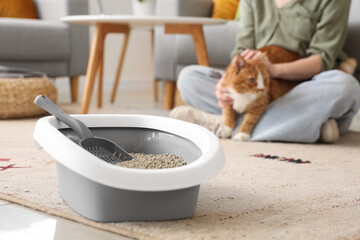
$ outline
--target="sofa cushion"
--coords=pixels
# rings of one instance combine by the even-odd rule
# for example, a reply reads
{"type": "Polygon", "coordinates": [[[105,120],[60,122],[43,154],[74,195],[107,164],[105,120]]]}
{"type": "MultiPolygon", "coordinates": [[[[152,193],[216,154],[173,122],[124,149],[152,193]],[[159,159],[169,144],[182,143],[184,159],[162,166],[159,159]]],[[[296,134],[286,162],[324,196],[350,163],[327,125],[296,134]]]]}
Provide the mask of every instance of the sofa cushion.
{"type": "Polygon", "coordinates": [[[36,9],[33,0],[1,0],[0,3],[0,17],[19,18],[24,18],[37,19],[38,17],[36,9]]]}
{"type": "Polygon", "coordinates": [[[7,18],[0,18],[0,53],[1,51],[0,60],[35,60],[33,61],[42,60],[62,60],[69,59],[70,51],[70,35],[68,25],[60,22],[39,20],[7,18]]]}
{"type": "Polygon", "coordinates": [[[31,61],[27,60],[21,61],[17,61],[1,60],[0,58],[0,65],[8,67],[22,68],[35,70],[46,73],[47,76],[50,77],[69,76],[69,65],[68,61],[64,60],[54,61],[31,61]]]}

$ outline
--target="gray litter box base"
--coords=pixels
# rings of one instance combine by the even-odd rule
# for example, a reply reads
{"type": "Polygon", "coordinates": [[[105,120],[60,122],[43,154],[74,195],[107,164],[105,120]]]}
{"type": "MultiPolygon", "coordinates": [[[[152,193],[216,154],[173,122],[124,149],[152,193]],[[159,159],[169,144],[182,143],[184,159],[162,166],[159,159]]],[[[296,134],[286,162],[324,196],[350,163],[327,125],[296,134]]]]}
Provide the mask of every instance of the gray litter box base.
{"type": "Polygon", "coordinates": [[[168,191],[152,192],[123,190],[105,186],[83,177],[57,162],[56,166],[59,182],[61,196],[72,209],[84,217],[94,221],[105,222],[136,221],[148,221],[171,220],[188,218],[194,216],[200,185],[184,189],[168,191]]]}
{"type": "MultiPolygon", "coordinates": [[[[166,191],[136,191],[119,189],[104,185],[84,177],[63,165],[57,161],[57,170],[60,189],[60,194],[70,207],[81,215],[94,221],[107,222],[130,221],[148,221],[182,219],[192,217],[195,211],[200,184],[185,189],[166,191]]],[[[183,158],[189,165],[201,156],[201,151],[196,145],[187,139],[170,133],[154,129],[142,128],[104,128],[90,128],[94,135],[100,137],[108,139],[116,143],[128,152],[157,154],[162,153],[169,153],[177,155],[183,158]]],[[[80,140],[77,135],[70,129],[60,129],[63,134],[76,143],[80,140]]]]}

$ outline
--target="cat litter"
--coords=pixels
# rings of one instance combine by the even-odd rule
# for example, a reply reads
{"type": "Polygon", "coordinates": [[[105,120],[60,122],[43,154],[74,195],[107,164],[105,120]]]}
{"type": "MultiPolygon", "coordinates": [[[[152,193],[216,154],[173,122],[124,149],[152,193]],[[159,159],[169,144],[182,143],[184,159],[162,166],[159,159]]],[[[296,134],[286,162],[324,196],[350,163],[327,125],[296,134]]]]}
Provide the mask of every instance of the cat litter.
{"type": "Polygon", "coordinates": [[[152,154],[136,153],[131,153],[132,157],[133,155],[133,160],[123,161],[115,165],[122,167],[132,168],[145,169],[160,169],[173,168],[182,166],[186,165],[186,162],[180,157],[173,154],[166,153],[162,154],[152,154]]]}

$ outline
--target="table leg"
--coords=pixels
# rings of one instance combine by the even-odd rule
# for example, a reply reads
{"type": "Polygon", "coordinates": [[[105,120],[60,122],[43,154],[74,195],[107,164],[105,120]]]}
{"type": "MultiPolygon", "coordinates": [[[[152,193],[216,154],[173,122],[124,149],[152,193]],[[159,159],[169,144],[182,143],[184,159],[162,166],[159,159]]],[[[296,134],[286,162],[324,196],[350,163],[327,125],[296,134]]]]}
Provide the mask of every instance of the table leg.
{"type": "Polygon", "coordinates": [[[119,82],[121,74],[124,61],[126,53],[128,42],[130,33],[130,29],[128,32],[124,32],[124,40],[123,44],[119,61],[118,65],[115,79],[112,91],[111,99],[111,103],[114,103],[115,101],[116,96],[119,82]]]}
{"type": "Polygon", "coordinates": [[[168,34],[189,34],[192,36],[196,53],[197,59],[199,65],[209,66],[208,54],[202,25],[200,24],[165,24],[165,33],[168,34]]]}
{"type": "Polygon", "coordinates": [[[198,60],[199,65],[210,66],[209,61],[207,49],[202,26],[195,25],[197,26],[192,26],[192,35],[196,53],[197,57],[197,62],[198,60]]]}
{"type": "MultiPolygon", "coordinates": [[[[102,69],[101,65],[103,61],[103,54],[104,48],[105,38],[108,33],[129,33],[130,29],[127,24],[117,24],[97,23],[96,27],[91,48],[90,54],[86,76],[86,78],[83,96],[82,98],[81,111],[82,114],[87,114],[89,109],[92,93],[94,87],[95,79],[96,74],[99,67],[101,68],[100,71],[101,77],[99,77],[100,81],[99,86],[102,92],[102,87],[100,86],[102,79],[102,69]]],[[[98,96],[102,97],[102,93],[98,92],[98,96]]],[[[99,97],[100,104],[101,106],[101,101],[99,97]]]]}
{"type": "MultiPolygon", "coordinates": [[[[209,63],[207,48],[203,31],[203,26],[200,24],[165,24],[165,34],[190,34],[192,37],[195,49],[197,60],[199,65],[207,66],[211,65],[209,63]]],[[[184,103],[180,96],[177,92],[176,85],[171,82],[166,82],[165,97],[166,95],[164,105],[165,109],[172,109],[174,105],[176,96],[178,95],[179,102],[182,104],[184,103]]]]}
{"type": "MultiPolygon", "coordinates": [[[[153,70],[154,68],[154,48],[155,40],[154,29],[152,29],[150,30],[151,36],[151,64],[153,70]]],[[[154,101],[157,102],[158,100],[158,83],[156,79],[154,77],[153,82],[153,91],[154,101]]]]}
{"type": "Polygon", "coordinates": [[[96,71],[101,59],[100,60],[103,50],[103,46],[104,38],[103,29],[101,24],[97,24],[96,27],[95,31],[91,48],[86,77],[83,96],[82,99],[81,110],[81,114],[85,114],[88,113],[89,105],[90,105],[91,97],[94,86],[96,71]]]}
{"type": "Polygon", "coordinates": [[[103,83],[103,78],[104,60],[104,53],[102,53],[100,59],[101,59],[97,70],[99,74],[98,75],[99,80],[98,83],[98,92],[97,103],[97,107],[100,108],[102,107],[102,101],[103,83]]]}

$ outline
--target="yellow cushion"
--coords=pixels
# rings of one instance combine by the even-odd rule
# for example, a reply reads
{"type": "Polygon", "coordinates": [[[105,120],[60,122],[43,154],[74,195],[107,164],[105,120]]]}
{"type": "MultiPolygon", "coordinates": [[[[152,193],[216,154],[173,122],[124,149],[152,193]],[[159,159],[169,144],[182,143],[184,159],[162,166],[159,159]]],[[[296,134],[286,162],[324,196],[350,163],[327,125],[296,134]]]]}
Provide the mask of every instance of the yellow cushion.
{"type": "Polygon", "coordinates": [[[26,18],[37,19],[38,17],[36,10],[35,4],[34,4],[33,0],[0,0],[0,17],[19,18],[26,18]]]}
{"type": "Polygon", "coordinates": [[[215,18],[219,18],[223,19],[232,20],[235,18],[235,14],[236,14],[239,3],[239,0],[213,0],[213,8],[212,17],[215,18]]]}

